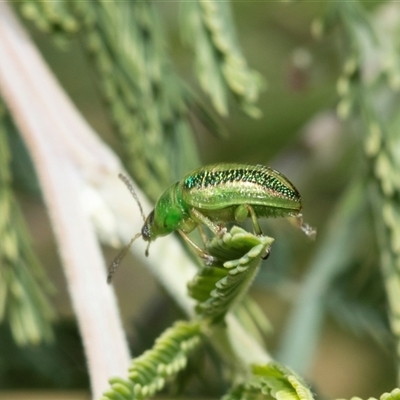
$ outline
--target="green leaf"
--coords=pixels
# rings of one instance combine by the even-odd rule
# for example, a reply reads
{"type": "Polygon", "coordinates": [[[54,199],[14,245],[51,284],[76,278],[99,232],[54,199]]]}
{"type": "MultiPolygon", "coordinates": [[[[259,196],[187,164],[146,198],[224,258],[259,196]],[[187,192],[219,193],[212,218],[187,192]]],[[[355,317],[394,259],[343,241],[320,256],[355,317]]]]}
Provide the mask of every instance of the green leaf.
{"type": "Polygon", "coordinates": [[[184,41],[194,49],[196,64],[196,72],[202,89],[209,95],[216,110],[225,117],[228,113],[228,93],[232,94],[247,114],[256,118],[261,116],[261,111],[254,105],[258,101],[259,93],[264,87],[264,82],[260,75],[250,69],[242,53],[235,34],[229,2],[197,0],[199,1],[182,2],[181,16],[182,34],[184,41]]]}
{"type": "Polygon", "coordinates": [[[310,390],[300,377],[288,368],[278,363],[273,362],[265,365],[254,365],[252,368],[252,375],[243,383],[235,388],[229,393],[223,397],[223,400],[256,399],[296,400],[312,400],[313,396],[310,390]]]}
{"type": "Polygon", "coordinates": [[[204,266],[195,277],[188,285],[190,295],[199,302],[196,307],[197,314],[203,318],[207,318],[214,322],[220,321],[232,307],[240,301],[250,285],[259,269],[261,258],[265,256],[274,239],[264,236],[256,236],[236,226],[234,226],[231,230],[220,237],[216,235],[207,245],[207,251],[219,260],[212,266],[204,266]]]}
{"type": "Polygon", "coordinates": [[[111,387],[109,390],[103,393],[102,400],[121,399],[139,399],[153,396],[157,392],[163,389],[168,379],[186,367],[188,356],[201,342],[201,326],[199,322],[193,322],[178,321],[172,327],[167,329],[156,341],[152,349],[145,352],[140,356],[132,360],[128,373],[128,379],[124,379],[117,377],[110,378],[109,382],[111,387]]]}
{"type": "Polygon", "coordinates": [[[16,199],[11,189],[10,157],[7,140],[7,132],[16,134],[5,113],[1,113],[0,118],[0,235],[2,242],[0,249],[0,321],[8,320],[15,341],[20,345],[35,345],[43,341],[50,342],[53,338],[53,332],[51,323],[54,318],[54,310],[47,296],[54,290],[43,271],[33,251],[29,235],[16,199]]]}

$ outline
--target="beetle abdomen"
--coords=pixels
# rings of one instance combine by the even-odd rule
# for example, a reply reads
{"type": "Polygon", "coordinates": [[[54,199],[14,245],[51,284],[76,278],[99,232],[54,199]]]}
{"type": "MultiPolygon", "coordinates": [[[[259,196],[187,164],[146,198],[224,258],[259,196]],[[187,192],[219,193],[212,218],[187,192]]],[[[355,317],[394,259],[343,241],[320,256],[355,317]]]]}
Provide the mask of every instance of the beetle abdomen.
{"type": "Polygon", "coordinates": [[[266,207],[264,215],[269,216],[268,208],[272,208],[297,212],[301,210],[301,199],[299,193],[292,183],[284,176],[271,168],[259,165],[227,164],[218,164],[196,169],[184,177],[181,186],[183,200],[189,205],[206,210],[215,210],[246,203],[250,205],[266,207]]]}

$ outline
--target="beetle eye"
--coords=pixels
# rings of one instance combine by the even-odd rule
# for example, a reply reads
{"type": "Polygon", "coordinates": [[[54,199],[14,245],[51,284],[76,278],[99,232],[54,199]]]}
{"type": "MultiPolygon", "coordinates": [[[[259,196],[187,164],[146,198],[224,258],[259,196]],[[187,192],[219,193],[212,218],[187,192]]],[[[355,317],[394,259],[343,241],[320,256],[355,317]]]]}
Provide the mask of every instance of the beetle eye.
{"type": "Polygon", "coordinates": [[[146,219],[145,223],[142,228],[141,232],[142,236],[145,241],[150,241],[151,239],[151,228],[154,222],[154,209],[148,216],[146,219]]]}
{"type": "Polygon", "coordinates": [[[147,221],[143,226],[141,232],[143,240],[148,241],[149,241],[150,237],[150,231],[147,221]]]}

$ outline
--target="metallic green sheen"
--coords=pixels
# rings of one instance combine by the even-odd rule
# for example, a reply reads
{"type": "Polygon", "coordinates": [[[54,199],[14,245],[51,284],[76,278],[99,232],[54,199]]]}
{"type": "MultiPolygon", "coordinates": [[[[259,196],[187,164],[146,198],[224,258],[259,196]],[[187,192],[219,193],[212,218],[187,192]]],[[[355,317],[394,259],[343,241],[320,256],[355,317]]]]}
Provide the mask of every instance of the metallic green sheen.
{"type": "Polygon", "coordinates": [[[246,205],[251,206],[257,217],[285,217],[298,215],[302,207],[300,194],[294,186],[285,176],[271,168],[260,165],[230,164],[216,164],[196,169],[188,174],[180,181],[165,190],[158,200],[154,210],[147,218],[142,230],[143,239],[150,241],[179,229],[184,232],[189,232],[197,227],[200,222],[194,217],[193,210],[196,210],[211,221],[224,223],[226,222],[235,221],[235,212],[239,206],[246,205]]]}
{"type": "Polygon", "coordinates": [[[296,214],[301,210],[301,198],[299,193],[292,183],[283,175],[274,169],[260,165],[230,164],[218,164],[200,168],[185,176],[182,182],[181,195],[184,202],[201,210],[216,210],[242,204],[248,204],[254,206],[261,206],[261,216],[271,217],[292,212],[296,214]]]}

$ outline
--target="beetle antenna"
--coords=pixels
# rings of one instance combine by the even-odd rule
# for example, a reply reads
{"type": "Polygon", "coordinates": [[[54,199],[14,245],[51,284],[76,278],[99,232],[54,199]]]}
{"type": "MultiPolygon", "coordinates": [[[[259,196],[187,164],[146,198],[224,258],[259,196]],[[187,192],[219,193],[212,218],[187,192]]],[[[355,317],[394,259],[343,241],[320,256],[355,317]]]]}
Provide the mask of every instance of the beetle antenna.
{"type": "Polygon", "coordinates": [[[143,211],[142,206],[140,202],[136,192],[130,180],[126,176],[121,173],[118,176],[124,183],[125,184],[137,203],[140,210],[141,215],[144,222],[146,219],[146,218],[143,211]]]}
{"type": "Polygon", "coordinates": [[[149,251],[150,243],[152,242],[149,241],[145,251],[145,256],[148,257],[149,255],[149,251]]]}
{"type": "Polygon", "coordinates": [[[134,241],[142,235],[141,233],[138,233],[131,239],[129,243],[125,246],[114,260],[110,266],[108,270],[107,279],[107,283],[110,284],[115,273],[120,263],[125,256],[134,241]]]}

